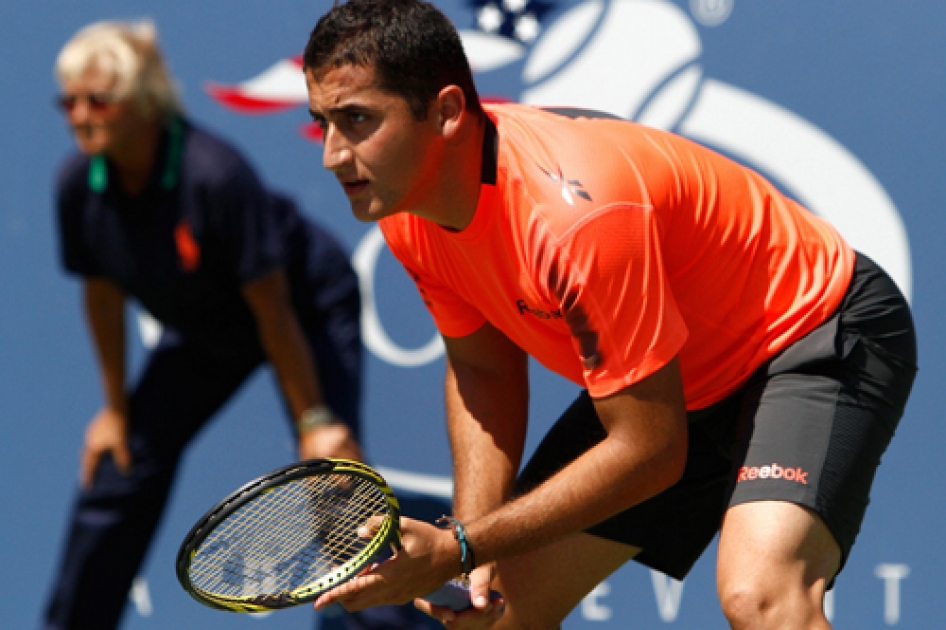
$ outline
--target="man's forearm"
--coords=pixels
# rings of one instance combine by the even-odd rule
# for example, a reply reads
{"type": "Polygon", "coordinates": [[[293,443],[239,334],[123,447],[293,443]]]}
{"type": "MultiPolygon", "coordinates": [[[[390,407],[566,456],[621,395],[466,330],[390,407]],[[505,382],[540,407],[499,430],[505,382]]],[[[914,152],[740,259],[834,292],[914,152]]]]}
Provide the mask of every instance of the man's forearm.
{"type": "Polygon", "coordinates": [[[310,355],[305,338],[295,317],[287,317],[283,326],[264,334],[264,347],[278,379],[294,417],[298,419],[306,409],[323,403],[323,397],[319,383],[317,369],[310,355]]]}
{"type": "Polygon", "coordinates": [[[528,420],[528,360],[526,355],[500,332],[487,324],[467,338],[444,338],[448,354],[445,393],[448,427],[454,463],[455,488],[454,509],[459,519],[471,519],[484,515],[502,504],[510,495],[521,460],[528,420]]]}
{"type": "Polygon", "coordinates": [[[627,466],[628,452],[612,441],[606,438],[546,482],[525,495],[477,519],[466,522],[467,531],[476,555],[477,564],[481,564],[524,553],[542,547],[568,535],[582,531],[620,511],[653,496],[647,481],[652,465],[627,466]]]}
{"type": "Polygon", "coordinates": [[[291,305],[288,288],[283,272],[277,271],[244,286],[243,294],[255,316],[262,345],[273,368],[294,418],[298,419],[305,410],[323,402],[317,368],[297,317],[291,305]]]}
{"type": "Polygon", "coordinates": [[[84,283],[84,304],[88,326],[100,368],[105,404],[120,414],[126,413],[125,377],[126,371],[125,330],[125,298],[121,291],[108,281],[100,279],[90,279],[84,283]]]}
{"type": "Polygon", "coordinates": [[[687,425],[677,364],[673,360],[668,366],[646,380],[607,400],[596,402],[599,417],[607,430],[608,436],[544,483],[526,495],[466,523],[467,531],[475,550],[477,563],[484,563],[527,552],[589,527],[662,491],[674,483],[683,472],[687,451],[687,425]]]}
{"type": "Polygon", "coordinates": [[[491,512],[509,498],[520,463],[524,440],[527,409],[526,396],[515,390],[502,393],[484,383],[475,385],[467,381],[462,394],[458,386],[456,376],[452,369],[448,368],[445,389],[448,427],[453,458],[455,483],[454,506],[455,515],[462,520],[475,518],[491,512]],[[498,436],[483,425],[491,421],[507,424],[498,436]],[[516,423],[524,427],[521,432],[515,429],[516,423]]]}

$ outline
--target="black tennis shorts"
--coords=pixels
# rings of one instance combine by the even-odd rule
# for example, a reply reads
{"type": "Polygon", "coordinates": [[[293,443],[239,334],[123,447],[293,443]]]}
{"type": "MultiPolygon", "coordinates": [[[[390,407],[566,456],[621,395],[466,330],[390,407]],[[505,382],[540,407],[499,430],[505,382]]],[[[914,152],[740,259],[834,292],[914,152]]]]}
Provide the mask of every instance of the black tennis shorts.
{"type": "MultiPolygon", "coordinates": [[[[671,488],[590,528],[588,533],[642,548],[635,560],[681,581],[717,533],[726,507],[752,501],[779,500],[806,506],[821,516],[841,548],[843,567],[863,520],[875,471],[903,413],[916,371],[916,343],[909,306],[889,276],[867,257],[859,254],[852,282],[836,314],[757,370],[739,391],[707,409],[689,413],[689,456],[682,479],[671,488]]],[[[546,435],[517,481],[518,494],[532,489],[606,436],[590,398],[584,391],[546,435]]]]}

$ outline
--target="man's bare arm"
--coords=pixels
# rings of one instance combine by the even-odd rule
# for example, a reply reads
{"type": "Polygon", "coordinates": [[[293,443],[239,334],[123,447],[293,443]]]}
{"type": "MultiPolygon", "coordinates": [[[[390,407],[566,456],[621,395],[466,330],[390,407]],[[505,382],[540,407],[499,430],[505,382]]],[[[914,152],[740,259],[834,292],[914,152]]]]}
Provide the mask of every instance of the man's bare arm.
{"type": "MultiPolygon", "coordinates": [[[[323,404],[324,399],[316,363],[291,303],[289,288],[284,272],[277,270],[244,285],[241,291],[255,317],[262,344],[279,381],[294,418],[298,420],[305,410],[323,404]]],[[[361,451],[350,429],[342,422],[315,428],[300,435],[300,458],[333,457],[361,459],[361,451]]]]}
{"type": "Polygon", "coordinates": [[[595,400],[595,407],[608,434],[606,438],[535,490],[487,515],[466,524],[478,564],[526,552],[545,545],[568,534],[580,531],[669,487],[683,474],[687,453],[687,423],[681,378],[677,361],[673,361],[645,379],[609,397],[595,400]]]}
{"type": "Polygon", "coordinates": [[[473,334],[462,338],[446,338],[447,366],[445,389],[448,428],[454,463],[455,488],[454,507],[458,519],[471,519],[488,514],[509,497],[521,460],[527,425],[528,403],[528,356],[490,324],[486,324],[473,334]]]}
{"type": "MultiPolygon", "coordinates": [[[[474,573],[471,586],[478,609],[488,615],[489,563],[533,550],[586,528],[671,486],[683,473],[687,452],[687,428],[680,373],[676,360],[644,380],[612,396],[594,402],[608,436],[538,488],[517,499],[502,504],[511,487],[525,433],[526,359],[510,348],[497,331],[486,328],[460,342],[448,340],[448,352],[452,352],[448,374],[448,403],[451,415],[451,445],[461,461],[457,464],[458,515],[465,523],[477,565],[485,568],[474,573]],[[495,361],[502,348],[508,350],[507,361],[495,361]],[[479,361],[492,356],[490,363],[479,361]]],[[[460,570],[459,547],[449,532],[419,521],[403,518],[404,548],[394,559],[381,564],[377,570],[350,581],[318,598],[317,609],[341,600],[350,611],[387,603],[400,603],[432,591],[460,570]]]]}
{"type": "Polygon", "coordinates": [[[127,442],[128,424],[125,385],[126,370],[125,319],[125,297],[120,288],[111,282],[102,278],[88,278],[83,285],[83,294],[86,318],[99,366],[104,395],[104,405],[88,424],[80,464],[80,481],[83,487],[90,487],[99,462],[104,454],[111,453],[118,468],[124,472],[128,472],[132,464],[127,442]]]}

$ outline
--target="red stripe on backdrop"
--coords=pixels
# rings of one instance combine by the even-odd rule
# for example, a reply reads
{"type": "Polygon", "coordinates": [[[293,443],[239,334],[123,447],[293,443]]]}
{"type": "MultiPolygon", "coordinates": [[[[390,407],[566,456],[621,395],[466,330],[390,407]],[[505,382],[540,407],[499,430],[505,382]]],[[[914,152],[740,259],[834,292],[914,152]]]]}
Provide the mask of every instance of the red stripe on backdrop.
{"type": "Polygon", "coordinates": [[[225,107],[244,114],[257,115],[274,113],[300,106],[298,101],[267,99],[259,98],[246,95],[239,87],[230,87],[212,83],[206,83],[205,89],[209,95],[225,107]]]}

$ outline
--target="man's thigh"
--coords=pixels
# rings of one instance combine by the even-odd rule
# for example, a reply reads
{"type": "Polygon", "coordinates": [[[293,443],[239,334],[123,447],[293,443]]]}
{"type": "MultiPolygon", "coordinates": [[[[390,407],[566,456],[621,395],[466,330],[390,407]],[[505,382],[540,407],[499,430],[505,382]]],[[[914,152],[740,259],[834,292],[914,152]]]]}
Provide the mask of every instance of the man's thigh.
{"type": "Polygon", "coordinates": [[[747,580],[757,583],[767,583],[775,589],[786,588],[791,584],[811,586],[820,582],[821,595],[840,566],[840,550],[831,533],[817,514],[807,508],[791,503],[775,501],[760,501],[737,505],[727,511],[721,528],[718,555],[718,579],[721,592],[727,592],[727,585],[747,580]]]}
{"type": "Polygon", "coordinates": [[[608,576],[639,552],[637,548],[589,534],[578,533],[529,553],[503,560],[497,564],[497,579],[493,586],[507,599],[506,612],[496,628],[506,630],[517,628],[541,629],[558,627],[571,610],[575,608],[584,596],[608,576]]]}

